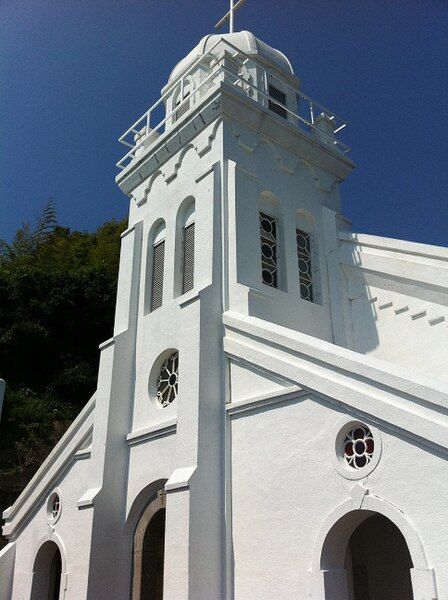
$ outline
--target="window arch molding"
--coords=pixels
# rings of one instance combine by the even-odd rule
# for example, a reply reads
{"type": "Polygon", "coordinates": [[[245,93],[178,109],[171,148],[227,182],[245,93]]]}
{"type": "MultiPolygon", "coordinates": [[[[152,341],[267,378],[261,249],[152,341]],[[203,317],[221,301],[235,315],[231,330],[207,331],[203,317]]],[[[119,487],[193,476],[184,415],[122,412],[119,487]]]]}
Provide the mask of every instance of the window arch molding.
{"type": "Polygon", "coordinates": [[[165,254],[166,224],[164,219],[160,218],[153,223],[150,229],[148,236],[146,266],[145,295],[145,314],[154,311],[162,305],[165,285],[165,254]]]}
{"type": "Polygon", "coordinates": [[[161,487],[149,501],[139,518],[134,532],[133,543],[133,566],[132,589],[132,600],[141,600],[141,589],[143,569],[143,558],[145,536],[153,518],[162,510],[166,510],[166,494],[161,487]]]}
{"type": "Polygon", "coordinates": [[[67,558],[66,549],[61,538],[53,531],[41,537],[37,543],[34,550],[33,573],[30,598],[32,600],[40,600],[48,597],[48,590],[50,583],[50,578],[51,562],[58,552],[60,560],[60,569],[59,600],[65,599],[67,571],[66,573],[67,558]]]}
{"type": "Polygon", "coordinates": [[[195,279],[197,279],[196,268],[196,246],[195,242],[196,226],[196,199],[192,196],[187,196],[181,203],[177,212],[176,221],[175,258],[174,284],[175,296],[179,296],[192,290],[195,286],[195,279]]]}
{"type": "MultiPolygon", "coordinates": [[[[138,493],[132,503],[127,514],[124,531],[125,535],[124,538],[129,555],[131,559],[129,563],[129,571],[131,595],[131,600],[140,600],[141,588],[141,569],[142,565],[140,561],[142,548],[141,544],[144,537],[144,522],[149,523],[150,519],[149,507],[157,499],[158,495],[164,493],[164,487],[167,481],[167,476],[153,481],[142,489],[138,493]],[[136,545],[136,541],[140,543],[136,545]]],[[[158,511],[153,511],[153,514],[158,511]]]]}

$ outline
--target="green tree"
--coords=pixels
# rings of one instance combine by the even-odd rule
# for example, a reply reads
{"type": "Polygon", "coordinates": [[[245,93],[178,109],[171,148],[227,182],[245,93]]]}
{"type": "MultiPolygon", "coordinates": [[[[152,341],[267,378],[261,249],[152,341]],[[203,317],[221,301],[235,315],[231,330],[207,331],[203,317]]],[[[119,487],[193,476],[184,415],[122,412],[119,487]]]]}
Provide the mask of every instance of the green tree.
{"type": "Polygon", "coordinates": [[[17,231],[11,243],[0,241],[0,377],[6,381],[6,394],[0,426],[0,506],[2,490],[4,496],[8,478],[23,473],[23,481],[28,480],[95,390],[99,355],[98,344],[109,337],[112,331],[119,257],[120,235],[125,227],[125,222],[109,221],[92,233],[76,231],[58,225],[54,203],[51,199],[46,205],[36,227],[25,224],[17,231]]]}

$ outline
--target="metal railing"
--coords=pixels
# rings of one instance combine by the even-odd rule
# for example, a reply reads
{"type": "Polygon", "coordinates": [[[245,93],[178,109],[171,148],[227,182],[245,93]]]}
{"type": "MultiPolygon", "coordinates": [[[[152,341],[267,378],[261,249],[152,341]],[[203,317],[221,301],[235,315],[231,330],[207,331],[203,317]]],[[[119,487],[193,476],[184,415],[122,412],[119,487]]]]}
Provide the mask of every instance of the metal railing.
{"type": "MultiPolygon", "coordinates": [[[[118,141],[130,149],[118,162],[116,166],[120,169],[125,169],[139,154],[139,152],[150,140],[151,144],[165,129],[166,124],[181,119],[176,119],[176,114],[182,113],[181,109],[189,103],[191,107],[199,93],[205,89],[208,83],[211,89],[221,82],[224,76],[232,86],[241,88],[242,92],[249,97],[255,93],[264,100],[264,105],[273,104],[278,105],[288,116],[287,122],[292,122],[308,133],[314,133],[314,136],[344,154],[350,151],[349,147],[333,137],[348,124],[325,107],[277,77],[273,77],[281,82],[282,88],[287,88],[297,99],[299,109],[297,113],[269,95],[268,71],[264,68],[263,89],[242,75],[233,72],[225,67],[225,60],[219,59],[213,54],[213,50],[221,43],[230,49],[231,58],[236,62],[241,69],[248,61],[257,62],[254,57],[248,55],[223,38],[220,38],[207,53],[198,57],[178,81],[173,82],[160,98],[136,121],[120,137],[118,141]],[[163,109],[164,102],[174,94],[174,90],[179,90],[180,101],[170,110],[166,110],[165,115],[154,127],[151,122],[153,116],[158,109],[163,109]],[[208,74],[191,92],[188,96],[184,97],[184,90],[187,81],[200,64],[208,74]],[[316,124],[317,116],[324,114],[332,124],[333,131],[330,135],[316,124]],[[305,110],[306,116],[302,115],[305,110]]],[[[259,104],[259,100],[253,100],[259,104]]]]}

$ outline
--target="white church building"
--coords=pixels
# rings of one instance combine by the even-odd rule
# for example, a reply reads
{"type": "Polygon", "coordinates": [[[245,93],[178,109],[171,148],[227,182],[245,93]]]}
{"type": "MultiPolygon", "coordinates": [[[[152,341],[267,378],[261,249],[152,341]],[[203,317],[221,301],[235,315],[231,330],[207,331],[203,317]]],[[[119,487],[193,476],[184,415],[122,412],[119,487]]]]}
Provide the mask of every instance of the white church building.
{"type": "Polygon", "coordinates": [[[352,232],[350,223],[340,212],[340,185],[355,167],[340,136],[344,121],[305,95],[287,57],[245,31],[205,37],[173,70],[158,102],[119,139],[127,146],[116,182],[130,201],[129,226],[122,236],[114,337],[101,344],[97,391],[14,504],[3,512],[3,533],[10,541],[0,554],[0,600],[448,600],[448,249],[352,232]]]}

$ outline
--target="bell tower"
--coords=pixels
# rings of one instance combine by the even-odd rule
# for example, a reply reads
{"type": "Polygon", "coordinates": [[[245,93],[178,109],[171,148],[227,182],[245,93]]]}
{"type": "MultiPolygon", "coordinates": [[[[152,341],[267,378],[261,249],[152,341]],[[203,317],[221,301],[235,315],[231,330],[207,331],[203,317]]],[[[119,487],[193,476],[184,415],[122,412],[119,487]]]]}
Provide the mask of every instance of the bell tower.
{"type": "MultiPolygon", "coordinates": [[[[247,31],[205,37],[173,70],[159,100],[119,138],[128,151],[118,164],[117,184],[130,200],[129,227],[123,235],[116,312],[113,360],[120,386],[111,393],[110,418],[125,429],[129,453],[124,486],[128,510],[143,484],[159,481],[166,494],[165,572],[164,597],[169,600],[222,598],[226,585],[226,485],[225,406],[231,392],[232,371],[222,345],[224,312],[255,316],[332,342],[337,338],[340,316],[330,300],[337,293],[323,257],[331,252],[338,228],[346,226],[340,216],[339,185],[354,167],[346,155],[348,148],[335,137],[345,125],[338,117],[301,92],[300,83],[287,58],[247,31]]],[[[104,472],[116,473],[116,457],[111,444],[106,444],[104,472]]]]}

